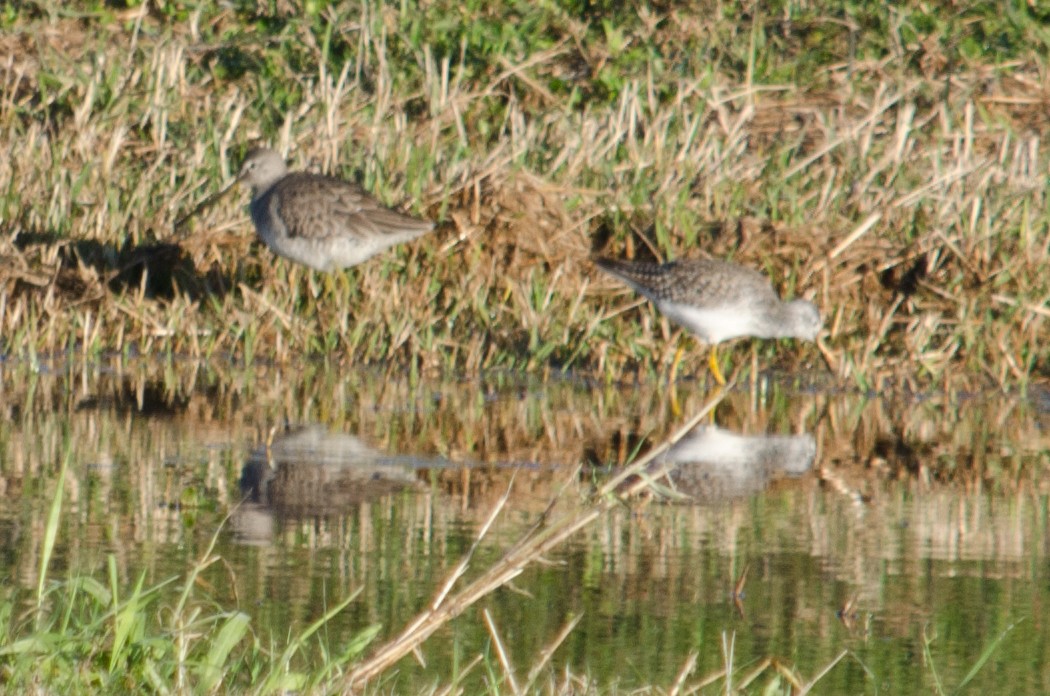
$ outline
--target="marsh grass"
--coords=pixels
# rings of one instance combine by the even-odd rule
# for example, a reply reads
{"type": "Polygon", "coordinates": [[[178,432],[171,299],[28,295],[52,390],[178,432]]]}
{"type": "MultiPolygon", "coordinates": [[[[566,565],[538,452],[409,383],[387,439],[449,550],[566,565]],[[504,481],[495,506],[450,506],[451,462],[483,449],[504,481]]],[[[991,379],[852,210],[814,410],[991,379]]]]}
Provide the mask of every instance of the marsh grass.
{"type": "MultiPolygon", "coordinates": [[[[632,11],[571,3],[538,7],[436,3],[412,7],[155,3],[117,11],[105,3],[85,3],[73,13],[57,2],[21,4],[1,17],[0,131],[11,152],[0,164],[0,330],[5,354],[26,357],[67,352],[152,352],[276,361],[335,355],[351,363],[382,362],[417,370],[571,369],[617,376],[627,371],[664,372],[679,343],[696,373],[702,372],[704,350],[590,265],[592,250],[664,258],[711,255],[761,268],[785,294],[812,297],[823,311],[835,377],[863,388],[1013,385],[1045,372],[1048,281],[1046,99],[1038,87],[1047,73],[1046,13],[1030,3],[985,3],[931,12],[923,4],[812,4],[767,14],[705,4],[632,11]],[[253,242],[242,192],[198,216],[188,235],[175,234],[172,223],[230,178],[247,146],[259,140],[287,152],[295,166],[356,178],[387,202],[440,221],[438,233],[331,279],[294,267],[253,242]]],[[[761,366],[824,369],[813,346],[760,344],[761,366]]],[[[743,341],[729,353],[731,364],[748,370],[743,341]]]]}
{"type": "Polygon", "coordinates": [[[77,573],[64,580],[55,580],[50,572],[55,541],[61,532],[68,456],[63,466],[47,520],[40,557],[37,593],[33,600],[25,601],[15,593],[7,593],[0,604],[4,630],[0,645],[0,681],[8,692],[121,693],[155,692],[174,693],[277,693],[316,690],[358,658],[381,628],[375,625],[342,640],[317,633],[356,598],[356,592],[330,607],[318,619],[295,635],[265,637],[253,632],[250,615],[240,610],[223,610],[206,596],[207,582],[201,582],[204,571],[221,559],[213,553],[219,531],[214,535],[203,556],[181,577],[172,577],[147,587],[145,572],[132,583],[121,581],[115,558],[110,555],[103,578],[77,573]]]}

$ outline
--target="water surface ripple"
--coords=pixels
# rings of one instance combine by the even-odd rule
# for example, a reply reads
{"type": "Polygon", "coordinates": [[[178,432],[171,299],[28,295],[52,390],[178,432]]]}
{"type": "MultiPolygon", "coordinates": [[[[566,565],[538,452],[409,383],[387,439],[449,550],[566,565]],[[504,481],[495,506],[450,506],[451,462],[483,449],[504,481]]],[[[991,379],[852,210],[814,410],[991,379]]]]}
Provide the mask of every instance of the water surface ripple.
{"type": "MultiPolygon", "coordinates": [[[[426,666],[405,659],[395,681],[405,690],[448,678],[448,664],[488,649],[489,635],[479,610],[489,609],[519,669],[526,669],[571,617],[582,617],[552,663],[616,684],[671,684],[691,652],[699,651],[698,676],[723,668],[723,636],[733,637],[736,665],[777,657],[809,678],[846,649],[849,655],[818,683],[818,693],[930,692],[934,677],[921,658],[927,640],[942,683],[958,684],[990,644],[1010,629],[974,684],[995,693],[1007,682],[1013,692],[1050,692],[1050,632],[1040,607],[1050,604],[1047,511],[1050,418],[1037,398],[931,396],[909,401],[802,392],[772,383],[731,391],[713,414],[650,466],[654,493],[617,508],[433,637],[423,648],[426,666]]],[[[71,462],[53,578],[78,573],[103,576],[110,555],[125,583],[145,572],[149,584],[180,575],[203,553],[218,528],[221,563],[209,567],[201,581],[215,603],[249,612],[257,632],[284,635],[315,620],[332,604],[359,588],[362,593],[334,623],[349,635],[377,622],[392,637],[420,610],[475,541],[478,527],[509,488],[509,503],[471,562],[481,570],[530,529],[557,496],[562,507],[585,504],[595,485],[664,440],[702,407],[709,394],[699,385],[679,384],[673,401],[665,384],[629,385],[496,374],[477,378],[410,381],[378,372],[142,362],[0,367],[0,537],[7,594],[28,597],[35,589],[43,531],[63,459],[71,462]]]]}

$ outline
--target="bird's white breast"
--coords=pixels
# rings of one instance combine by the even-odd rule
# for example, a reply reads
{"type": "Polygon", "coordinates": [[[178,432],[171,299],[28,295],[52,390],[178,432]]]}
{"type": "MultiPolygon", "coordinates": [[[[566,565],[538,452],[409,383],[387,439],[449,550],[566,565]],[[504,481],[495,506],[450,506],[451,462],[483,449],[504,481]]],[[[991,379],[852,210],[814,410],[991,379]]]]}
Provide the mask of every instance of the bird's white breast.
{"type": "Polygon", "coordinates": [[[750,333],[752,322],[750,313],[744,308],[734,306],[717,308],[700,308],[675,302],[665,301],[658,304],[659,310],[668,317],[698,336],[707,343],[712,344],[750,333]]]}

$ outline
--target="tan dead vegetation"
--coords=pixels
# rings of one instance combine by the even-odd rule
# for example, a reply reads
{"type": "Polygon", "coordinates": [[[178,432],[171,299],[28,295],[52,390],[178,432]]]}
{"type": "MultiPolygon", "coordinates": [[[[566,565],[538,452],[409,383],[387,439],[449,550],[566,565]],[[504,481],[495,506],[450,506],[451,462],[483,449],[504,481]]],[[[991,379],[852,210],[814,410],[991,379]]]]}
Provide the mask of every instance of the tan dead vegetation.
{"type": "MultiPolygon", "coordinates": [[[[877,604],[881,574],[860,561],[898,532],[898,502],[909,492],[928,500],[914,538],[933,541],[935,558],[952,558],[960,529],[993,558],[1025,558],[1021,521],[1046,480],[1021,453],[1000,453],[989,429],[1016,427],[1011,401],[946,427],[930,411],[956,407],[956,389],[1022,383],[1046,370],[1049,235],[1044,213],[1046,84],[1039,66],[1017,65],[1009,76],[974,65],[952,74],[932,43],[914,74],[886,61],[835,66],[841,90],[812,93],[803,85],[742,83],[721,74],[683,79],[667,101],[644,78],[630,81],[613,107],[570,109],[544,84],[549,74],[598,69],[612,57],[567,40],[533,56],[507,58],[485,84],[465,84],[453,59],[421,55],[422,87],[408,90],[384,60],[385,38],[374,27],[396,27],[389,16],[337,27],[366,49],[340,73],[287,71],[305,97],[276,123],[265,85],[193,71],[224,46],[202,45],[192,18],[180,32],[158,34],[163,19],[135,9],[101,31],[88,20],[38,21],[40,31],[0,35],[0,138],[11,145],[0,176],[14,192],[0,210],[0,350],[26,359],[2,399],[26,439],[7,440],[2,493],[12,496],[59,461],[70,434],[53,416],[79,406],[70,430],[97,448],[98,462],[127,461],[141,493],[111,528],[123,538],[175,541],[184,532],[173,509],[187,483],[178,467],[159,469],[157,458],[177,457],[187,429],[197,443],[224,442],[231,428],[265,437],[277,422],[323,422],[383,449],[415,451],[477,466],[435,473],[435,493],[482,522],[481,542],[503,505],[545,515],[493,567],[473,569],[468,554],[424,613],[347,676],[347,687],[376,678],[450,620],[594,521],[590,541],[632,577],[627,593],[645,593],[654,579],[677,575],[683,546],[703,533],[723,542],[729,554],[748,518],[741,506],[717,517],[698,507],[662,507],[669,524],[638,525],[623,504],[649,482],[613,480],[596,494],[590,477],[547,466],[551,460],[624,464],[666,442],[676,421],[661,390],[625,404],[632,371],[665,367],[680,342],[698,367],[702,350],[639,300],[591,270],[591,252],[668,257],[710,254],[764,269],[784,293],[812,296],[826,317],[833,376],[870,389],[945,390],[943,404],[899,411],[883,405],[830,404],[819,417],[773,414],[736,394],[723,404],[722,423],[743,429],[803,431],[816,420],[822,450],[811,474],[776,484],[836,576],[859,588],[861,606],[877,604]],[[173,222],[229,177],[247,143],[260,138],[289,153],[298,166],[358,176],[383,199],[441,220],[438,234],[338,278],[297,270],[252,242],[241,196],[201,215],[189,237],[173,232],[173,222]],[[420,396],[401,377],[406,369],[469,374],[500,366],[542,374],[561,365],[613,378],[612,387],[539,412],[512,397],[479,404],[476,384],[437,410],[404,406],[420,396]],[[30,378],[40,355],[59,354],[86,371],[110,352],[188,356],[191,361],[140,366],[96,382],[82,375],[53,391],[30,378]],[[107,412],[139,413],[158,403],[172,428],[130,437],[136,419],[112,420],[107,412]],[[974,494],[993,486],[1023,503],[1005,514],[972,494],[958,512],[956,488],[974,494]],[[375,409],[405,409],[404,420],[378,426],[375,409]],[[354,374],[366,364],[377,365],[378,381],[354,374]]],[[[769,366],[793,371],[820,365],[811,346],[755,347],[732,360],[739,371],[769,366]]],[[[205,477],[219,503],[236,500],[225,465],[212,454],[205,477]]],[[[317,545],[346,541],[339,522],[310,524],[317,545]]],[[[572,623],[553,639],[522,683],[532,686],[572,623]]],[[[707,396],[700,388],[678,394],[685,413],[701,413],[707,396]]],[[[678,31],[707,31],[702,21],[676,10],[667,15],[678,31]]],[[[1022,418],[1014,442],[1040,443],[1041,430],[1022,418]]],[[[751,674],[774,668],[804,691],[796,674],[765,660],[751,674]]],[[[250,57],[282,60],[261,44],[242,46],[250,57]]],[[[500,650],[500,663],[514,692],[519,683],[500,650]]],[[[69,494],[76,504],[90,494],[73,482],[69,494]]],[[[320,53],[315,36],[301,30],[303,44],[320,53]]],[[[498,647],[501,630],[489,619],[489,633],[498,647]]],[[[292,588],[305,605],[308,586],[292,588]]],[[[232,22],[225,9],[212,22],[232,22]]]]}
{"type": "MultiPolygon", "coordinates": [[[[363,65],[303,77],[306,97],[273,137],[262,137],[248,84],[191,80],[188,70],[206,48],[179,34],[163,40],[135,29],[141,18],[97,36],[83,23],[63,21],[36,37],[17,33],[4,38],[15,56],[31,45],[39,58],[6,61],[0,104],[13,155],[0,165],[0,178],[12,182],[21,206],[8,205],[0,222],[0,325],[9,352],[163,350],[192,356],[235,355],[286,362],[307,355],[337,354],[350,364],[378,362],[472,372],[501,364],[534,369],[565,365],[615,375],[642,366],[665,367],[674,351],[675,327],[591,269],[587,258],[605,237],[607,253],[650,253],[654,231],[669,241],[652,249],[660,256],[718,255],[766,270],[786,293],[813,296],[827,318],[828,344],[837,377],[872,388],[1012,384],[1043,370],[1047,332],[1047,233],[1041,212],[1047,156],[1038,132],[1047,112],[1037,73],[1023,65],[1001,80],[976,71],[956,75],[947,101],[928,97],[935,81],[895,76],[883,66],[842,66],[871,74],[870,91],[808,94],[803,86],[682,82],[669,103],[655,102],[645,81],[632,83],[612,110],[575,111],[554,102],[537,78],[572,63],[566,45],[514,64],[482,87],[457,80],[454,62],[423,56],[423,95],[402,95],[383,61],[373,64],[370,92],[355,77],[363,65]],[[359,170],[380,196],[442,219],[438,235],[347,273],[349,281],[312,276],[251,243],[243,196],[202,215],[190,237],[173,235],[171,222],[229,176],[244,145],[260,137],[290,152],[295,163],[324,170],[359,170]],[[502,130],[494,138],[479,139],[475,127],[496,94],[506,102],[502,130]],[[775,188],[785,220],[752,219],[738,214],[775,188]],[[417,97],[426,103],[426,116],[409,121],[403,107],[417,97]],[[38,99],[41,65],[57,84],[38,99]],[[787,142],[793,147],[785,167],[771,165],[787,142]],[[117,47],[131,37],[137,42],[131,55],[117,47]]],[[[815,349],[784,346],[762,360],[791,370],[821,364],[815,349]]],[[[381,39],[366,33],[367,61],[381,57],[381,39]]],[[[702,348],[686,340],[688,354],[699,367],[702,348]]]]}

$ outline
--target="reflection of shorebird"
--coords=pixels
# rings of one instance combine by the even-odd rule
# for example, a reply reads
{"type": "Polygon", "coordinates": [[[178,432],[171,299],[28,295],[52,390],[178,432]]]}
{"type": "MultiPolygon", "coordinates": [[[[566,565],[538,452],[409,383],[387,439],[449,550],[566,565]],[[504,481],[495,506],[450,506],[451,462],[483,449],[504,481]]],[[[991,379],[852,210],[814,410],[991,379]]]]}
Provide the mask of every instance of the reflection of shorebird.
{"type": "Polygon", "coordinates": [[[667,470],[669,478],[681,492],[700,500],[715,500],[746,496],[763,490],[770,480],[777,476],[798,476],[811,469],[816,453],[816,441],[810,434],[790,435],[740,435],[712,425],[700,425],[663,455],[654,466],[667,470]]]}
{"type": "Polygon", "coordinates": [[[242,470],[240,486],[247,503],[235,513],[234,526],[245,540],[267,538],[265,527],[272,524],[272,516],[292,517],[333,514],[344,511],[352,506],[417,484],[416,468],[399,458],[386,456],[367,446],[358,438],[350,435],[329,433],[323,426],[312,425],[277,435],[268,446],[261,446],[252,453],[242,470]]]}
{"type": "MultiPolygon", "coordinates": [[[[767,338],[790,337],[815,340],[822,326],[818,310],[811,302],[799,299],[787,302],[780,300],[766,277],[755,271],[738,265],[716,260],[681,260],[660,264],[598,258],[594,260],[598,267],[622,281],[654,303],[659,311],[691,332],[711,346],[710,369],[718,384],[726,384],[718,365],[716,343],[740,336],[767,338]]],[[[681,355],[680,350],[672,368],[672,375],[681,355]]]]}

